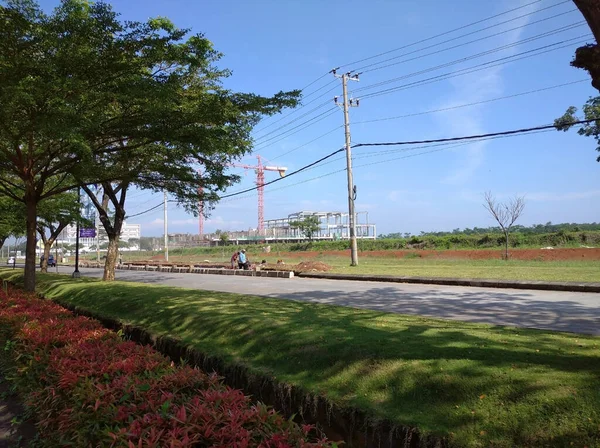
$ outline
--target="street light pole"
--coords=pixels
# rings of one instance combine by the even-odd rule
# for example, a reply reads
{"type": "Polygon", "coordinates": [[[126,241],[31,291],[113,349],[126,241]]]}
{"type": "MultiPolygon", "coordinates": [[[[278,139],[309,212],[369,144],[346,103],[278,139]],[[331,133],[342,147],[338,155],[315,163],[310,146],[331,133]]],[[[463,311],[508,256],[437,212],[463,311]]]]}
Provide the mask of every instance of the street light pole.
{"type": "MultiPolygon", "coordinates": [[[[81,275],[79,271],[79,242],[80,224],[79,217],[76,223],[76,244],[75,265],[75,269],[72,275],[72,278],[80,278],[81,275]]],[[[81,196],[80,189],[78,186],[78,205],[80,209],[81,207],[81,196]]]]}

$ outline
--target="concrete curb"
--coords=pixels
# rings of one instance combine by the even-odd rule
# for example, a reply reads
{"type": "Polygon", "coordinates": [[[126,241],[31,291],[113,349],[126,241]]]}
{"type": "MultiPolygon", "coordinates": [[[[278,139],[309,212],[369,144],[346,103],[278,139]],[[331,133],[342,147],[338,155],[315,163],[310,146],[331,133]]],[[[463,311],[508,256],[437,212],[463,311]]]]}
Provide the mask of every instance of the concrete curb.
{"type": "Polygon", "coordinates": [[[365,281],[422,284],[429,284],[455,286],[464,286],[494,288],[521,289],[538,290],[580,292],[600,293],[600,283],[553,282],[531,281],[512,281],[480,279],[433,278],[421,277],[404,277],[380,275],[343,274],[323,273],[300,273],[297,277],[306,278],[342,280],[365,281]]]}
{"type": "Polygon", "coordinates": [[[122,270],[147,271],[153,271],[175,273],[209,274],[224,275],[231,275],[251,277],[287,278],[294,278],[294,272],[290,271],[264,271],[240,270],[213,268],[205,268],[189,266],[151,265],[127,264],[121,264],[116,267],[117,269],[122,270]]]}

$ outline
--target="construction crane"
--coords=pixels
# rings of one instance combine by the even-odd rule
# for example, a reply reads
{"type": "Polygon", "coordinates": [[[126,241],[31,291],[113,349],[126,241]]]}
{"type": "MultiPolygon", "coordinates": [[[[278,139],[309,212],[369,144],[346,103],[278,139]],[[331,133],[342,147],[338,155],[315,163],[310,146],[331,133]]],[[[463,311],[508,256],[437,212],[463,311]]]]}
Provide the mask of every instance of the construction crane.
{"type": "Polygon", "coordinates": [[[264,231],[264,186],[265,182],[264,171],[275,171],[279,172],[280,177],[284,177],[288,167],[268,166],[264,166],[260,155],[257,155],[258,164],[254,166],[236,163],[232,163],[231,166],[244,169],[255,170],[257,175],[256,180],[258,195],[258,231],[259,235],[263,235],[264,231]]]}

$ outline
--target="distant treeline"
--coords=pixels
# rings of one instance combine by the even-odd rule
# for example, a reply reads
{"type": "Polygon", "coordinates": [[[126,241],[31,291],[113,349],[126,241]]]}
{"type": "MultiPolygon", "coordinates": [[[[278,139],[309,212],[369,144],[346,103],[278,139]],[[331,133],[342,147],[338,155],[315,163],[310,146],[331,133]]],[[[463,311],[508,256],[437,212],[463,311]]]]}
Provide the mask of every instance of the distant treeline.
{"type": "MultiPolygon", "coordinates": [[[[502,248],[504,244],[504,235],[499,232],[488,232],[490,233],[462,234],[423,235],[404,238],[386,238],[374,240],[358,240],[358,251],[368,251],[414,249],[444,250],[449,249],[489,249],[502,248]]],[[[600,247],[600,230],[572,231],[560,230],[556,232],[542,233],[530,233],[520,232],[512,233],[509,238],[511,248],[573,247],[600,247]]],[[[323,241],[288,243],[269,243],[271,253],[303,251],[326,251],[345,250],[349,249],[349,241],[345,240],[323,241]]],[[[235,250],[244,247],[253,252],[261,252],[266,245],[263,241],[254,243],[214,247],[174,249],[170,252],[174,254],[224,254],[231,250],[235,250]]]]}
{"type": "MultiPolygon", "coordinates": [[[[455,249],[490,249],[504,247],[504,235],[498,231],[478,234],[451,234],[411,236],[407,238],[385,238],[374,240],[358,240],[358,247],[360,251],[381,250],[416,249],[430,249],[434,250],[455,249]]],[[[517,232],[510,235],[509,243],[512,248],[553,247],[563,247],[600,246],[600,231],[569,231],[560,230],[552,233],[531,233],[517,232]]],[[[288,245],[290,251],[300,251],[343,250],[349,248],[349,242],[345,241],[321,241],[291,244],[288,245]]],[[[286,250],[282,248],[278,250],[286,250]]]]}
{"type": "MultiPolygon", "coordinates": [[[[568,223],[554,224],[548,222],[545,224],[538,224],[530,226],[526,226],[516,225],[511,228],[511,233],[536,234],[555,233],[560,231],[569,232],[592,231],[600,231],[600,223],[568,223]]],[[[471,235],[490,234],[501,233],[500,227],[491,227],[483,228],[475,227],[471,229],[469,228],[462,229],[458,228],[452,231],[428,232],[421,231],[420,236],[436,236],[459,235],[471,235]]],[[[379,236],[379,239],[390,239],[409,238],[414,235],[407,233],[397,232],[379,236]]]]}
{"type": "MultiPolygon", "coordinates": [[[[376,240],[358,240],[358,247],[360,251],[415,249],[443,250],[448,249],[492,249],[504,247],[504,237],[499,228],[495,227],[483,228],[476,227],[472,229],[456,229],[451,232],[423,232],[419,235],[393,233],[381,236],[376,240]]],[[[600,247],[600,223],[582,224],[572,223],[556,224],[548,223],[529,226],[515,226],[509,238],[510,248],[569,247],[600,247]]],[[[335,241],[323,241],[284,243],[269,243],[271,253],[295,251],[328,251],[349,249],[349,243],[346,239],[335,241]]],[[[173,254],[218,254],[223,255],[237,249],[244,247],[253,252],[260,252],[267,243],[258,241],[242,243],[238,247],[231,241],[226,243],[228,247],[221,245],[217,247],[174,248],[169,251],[173,254]]],[[[151,237],[142,237],[139,242],[142,249],[151,251],[159,249],[163,239],[151,237]]]]}

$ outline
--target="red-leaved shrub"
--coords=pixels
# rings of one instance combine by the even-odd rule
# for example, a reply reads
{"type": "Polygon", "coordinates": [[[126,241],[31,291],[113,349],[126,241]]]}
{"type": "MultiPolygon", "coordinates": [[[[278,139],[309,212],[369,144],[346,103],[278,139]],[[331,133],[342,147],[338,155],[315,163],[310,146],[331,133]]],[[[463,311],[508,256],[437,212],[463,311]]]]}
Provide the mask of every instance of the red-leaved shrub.
{"type": "Polygon", "coordinates": [[[105,329],[96,320],[76,316],[54,303],[10,287],[8,292],[0,292],[0,325],[10,328],[13,352],[19,371],[19,385],[26,394],[26,403],[36,417],[41,446],[114,447],[251,447],[269,448],[324,447],[335,445],[316,437],[316,430],[310,425],[297,425],[263,404],[254,404],[242,392],[223,385],[218,377],[187,366],[177,366],[151,348],[124,341],[115,333],[105,329]]]}

